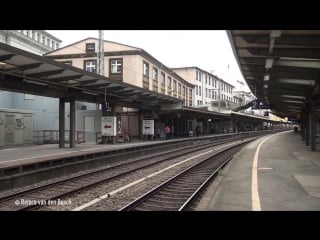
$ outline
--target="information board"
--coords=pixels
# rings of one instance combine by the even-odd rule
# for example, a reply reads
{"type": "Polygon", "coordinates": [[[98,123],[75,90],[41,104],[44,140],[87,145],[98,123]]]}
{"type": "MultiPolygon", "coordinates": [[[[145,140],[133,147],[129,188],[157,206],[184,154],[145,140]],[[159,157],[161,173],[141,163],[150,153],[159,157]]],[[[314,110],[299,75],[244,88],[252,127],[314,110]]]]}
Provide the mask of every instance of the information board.
{"type": "Polygon", "coordinates": [[[142,133],[144,135],[154,135],[154,120],[143,120],[142,133]]]}
{"type": "Polygon", "coordinates": [[[111,116],[107,117],[102,117],[101,128],[102,128],[101,130],[102,136],[116,136],[116,116],[111,116]]]}

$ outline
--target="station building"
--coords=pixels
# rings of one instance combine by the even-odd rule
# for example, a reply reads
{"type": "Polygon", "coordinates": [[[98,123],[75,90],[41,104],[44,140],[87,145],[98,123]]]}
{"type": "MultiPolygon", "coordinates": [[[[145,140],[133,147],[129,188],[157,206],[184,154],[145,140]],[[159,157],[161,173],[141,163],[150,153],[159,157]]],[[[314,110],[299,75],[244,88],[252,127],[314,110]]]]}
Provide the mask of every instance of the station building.
{"type": "MultiPolygon", "coordinates": [[[[104,76],[114,80],[123,82],[148,90],[173,97],[181,100],[183,106],[193,106],[194,102],[194,84],[187,81],[155,58],[143,49],[123,44],[110,41],[104,41],[104,76]]],[[[60,62],[74,66],[90,72],[97,72],[98,56],[98,38],[88,38],[50,52],[44,55],[60,62]]],[[[154,128],[159,128],[163,131],[166,124],[172,126],[172,121],[167,118],[160,119],[159,111],[141,111],[137,109],[117,106],[114,106],[119,124],[118,129],[119,132],[130,132],[131,137],[141,137],[141,120],[146,119],[154,119],[154,128]]],[[[96,114],[91,116],[98,119],[101,115],[101,111],[97,110],[96,114]]],[[[105,97],[107,101],[109,96],[105,97]]]]}
{"type": "Polygon", "coordinates": [[[172,68],[173,71],[186,80],[191,83],[195,85],[194,97],[194,101],[192,106],[196,107],[199,106],[210,105],[215,102],[222,101],[235,102],[233,96],[234,86],[228,83],[215,75],[208,72],[197,67],[183,67],[181,68],[172,68]]]}

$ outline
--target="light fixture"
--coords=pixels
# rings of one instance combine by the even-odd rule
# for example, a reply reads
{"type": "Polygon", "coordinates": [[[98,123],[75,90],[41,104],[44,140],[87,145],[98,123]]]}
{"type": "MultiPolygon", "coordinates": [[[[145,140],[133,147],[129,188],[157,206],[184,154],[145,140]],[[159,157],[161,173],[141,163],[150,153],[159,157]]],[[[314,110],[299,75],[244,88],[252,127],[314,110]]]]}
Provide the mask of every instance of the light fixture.
{"type": "Polygon", "coordinates": [[[282,100],[282,102],[295,103],[301,104],[304,102],[302,101],[288,100],[282,100]]]}
{"type": "Polygon", "coordinates": [[[286,78],[282,78],[278,80],[278,82],[290,84],[305,85],[314,86],[315,84],[315,80],[298,79],[290,79],[286,78]]]}
{"type": "Polygon", "coordinates": [[[289,95],[281,95],[281,97],[286,98],[290,98],[301,99],[305,99],[305,97],[303,96],[289,95]]]}
{"type": "Polygon", "coordinates": [[[266,84],[263,85],[264,88],[268,88],[268,85],[266,84]]]}
{"type": "Polygon", "coordinates": [[[270,79],[270,75],[269,74],[265,74],[264,77],[264,81],[269,81],[270,79]]]}
{"type": "Polygon", "coordinates": [[[290,108],[299,109],[302,107],[298,106],[294,106],[289,105],[286,107],[290,108]]]}
{"type": "Polygon", "coordinates": [[[75,80],[68,80],[65,82],[69,85],[76,84],[80,82],[76,80],[75,80]]]}
{"type": "Polygon", "coordinates": [[[270,35],[271,38],[276,38],[281,36],[281,30],[271,30],[270,35]]]}
{"type": "Polygon", "coordinates": [[[270,69],[268,68],[272,68],[273,62],[274,60],[272,58],[268,58],[266,59],[265,68],[270,69]]]}
{"type": "Polygon", "coordinates": [[[279,60],[287,60],[298,61],[296,60],[303,61],[319,61],[319,59],[315,58],[305,58],[289,57],[279,57],[279,60]]]}
{"type": "Polygon", "coordinates": [[[24,79],[23,82],[31,83],[34,84],[43,86],[47,86],[48,84],[49,83],[35,81],[31,80],[24,79]]]}
{"type": "Polygon", "coordinates": [[[309,59],[305,60],[298,59],[294,60],[287,60],[279,59],[281,60],[276,60],[274,64],[278,66],[296,67],[310,68],[315,69],[320,69],[320,61],[312,60],[309,59]]]}
{"type": "Polygon", "coordinates": [[[98,93],[94,92],[92,92],[84,90],[84,91],[81,92],[86,94],[93,95],[97,95],[95,96],[100,95],[98,93]]]}

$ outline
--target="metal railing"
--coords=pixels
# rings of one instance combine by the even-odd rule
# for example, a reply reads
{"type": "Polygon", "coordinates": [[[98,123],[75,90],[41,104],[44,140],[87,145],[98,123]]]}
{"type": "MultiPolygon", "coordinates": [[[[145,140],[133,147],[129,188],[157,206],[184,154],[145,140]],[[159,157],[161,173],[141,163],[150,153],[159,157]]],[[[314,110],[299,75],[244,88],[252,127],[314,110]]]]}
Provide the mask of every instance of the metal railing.
{"type": "MultiPolygon", "coordinates": [[[[130,142],[131,140],[131,131],[129,130],[122,130],[121,132],[117,133],[115,142],[130,142]]],[[[110,141],[102,138],[104,137],[101,132],[97,132],[95,133],[96,137],[96,143],[99,144],[103,142],[104,141],[110,141]]],[[[106,136],[106,138],[111,138],[107,136],[106,136]]]]}
{"type": "MultiPolygon", "coordinates": [[[[33,133],[33,139],[35,144],[55,144],[59,143],[59,130],[34,130],[33,133]]],[[[85,142],[85,132],[83,131],[75,131],[75,142],[79,144],[85,142]]],[[[69,130],[65,130],[65,141],[68,142],[69,140],[69,130]]]]}

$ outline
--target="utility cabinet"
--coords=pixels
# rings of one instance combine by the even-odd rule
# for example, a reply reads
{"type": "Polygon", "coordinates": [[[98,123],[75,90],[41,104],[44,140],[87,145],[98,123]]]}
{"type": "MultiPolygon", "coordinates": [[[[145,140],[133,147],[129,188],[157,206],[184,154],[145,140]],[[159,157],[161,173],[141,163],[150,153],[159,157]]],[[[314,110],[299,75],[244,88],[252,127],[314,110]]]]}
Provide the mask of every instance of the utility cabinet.
{"type": "Polygon", "coordinates": [[[0,147],[6,146],[26,144],[27,143],[33,143],[33,113],[28,111],[23,110],[11,109],[0,109],[0,147]]]}

